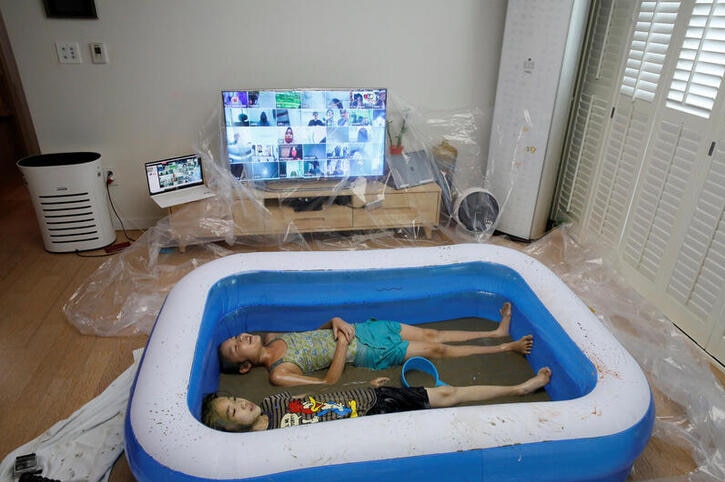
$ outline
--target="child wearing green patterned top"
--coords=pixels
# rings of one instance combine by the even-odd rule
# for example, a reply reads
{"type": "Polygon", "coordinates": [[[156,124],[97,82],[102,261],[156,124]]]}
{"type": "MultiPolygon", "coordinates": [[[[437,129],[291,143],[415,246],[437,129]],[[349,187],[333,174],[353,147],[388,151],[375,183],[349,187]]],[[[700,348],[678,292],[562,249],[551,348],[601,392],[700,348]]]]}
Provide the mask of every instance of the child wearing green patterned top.
{"type": "Polygon", "coordinates": [[[495,331],[437,330],[409,325],[392,321],[369,320],[365,323],[351,324],[336,316],[317,330],[292,333],[258,335],[243,333],[223,341],[218,350],[223,373],[246,373],[257,365],[268,368],[271,383],[281,386],[289,386],[309,384],[333,384],[338,381],[347,363],[372,369],[381,369],[402,364],[406,359],[416,356],[431,358],[449,358],[509,351],[525,354],[530,353],[533,345],[533,335],[526,335],[517,340],[494,346],[468,345],[452,345],[448,343],[463,342],[481,338],[508,337],[511,320],[511,305],[506,301],[500,311],[502,319],[495,331]],[[311,371],[328,369],[323,377],[310,376],[311,371]]]}

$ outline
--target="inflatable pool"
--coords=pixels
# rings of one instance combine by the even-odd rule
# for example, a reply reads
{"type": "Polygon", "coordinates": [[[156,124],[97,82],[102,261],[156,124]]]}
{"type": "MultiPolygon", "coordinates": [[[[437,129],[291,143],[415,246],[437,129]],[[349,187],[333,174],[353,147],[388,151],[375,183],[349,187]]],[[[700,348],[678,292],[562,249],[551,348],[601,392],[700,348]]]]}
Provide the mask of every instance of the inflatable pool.
{"type": "Polygon", "coordinates": [[[211,262],[186,275],[170,292],[152,331],[131,393],[125,428],[127,461],[139,481],[223,481],[456,480],[539,480],[564,481],[625,480],[633,463],[650,438],[654,417],[654,407],[649,385],[636,362],[573,292],[552,272],[532,258],[511,249],[483,244],[465,244],[445,247],[333,252],[294,252],[239,254],[211,262]],[[216,390],[219,382],[217,344],[240,331],[284,331],[314,329],[333,315],[358,321],[373,317],[415,324],[464,317],[499,319],[498,310],[505,299],[513,302],[512,338],[532,333],[536,342],[528,360],[534,370],[549,365],[554,374],[546,389],[551,401],[484,405],[430,410],[376,416],[252,433],[224,433],[207,428],[199,420],[203,395],[216,390]]]}

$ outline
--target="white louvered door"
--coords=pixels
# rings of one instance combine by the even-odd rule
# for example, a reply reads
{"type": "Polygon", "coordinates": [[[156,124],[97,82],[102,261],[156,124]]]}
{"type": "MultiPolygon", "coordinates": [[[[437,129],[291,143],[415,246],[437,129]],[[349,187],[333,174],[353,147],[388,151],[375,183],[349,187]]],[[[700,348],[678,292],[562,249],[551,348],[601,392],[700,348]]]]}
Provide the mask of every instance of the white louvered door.
{"type": "Polygon", "coordinates": [[[680,250],[676,254],[672,272],[665,287],[666,295],[678,305],[685,313],[679,313],[679,325],[696,340],[701,341],[712,354],[720,359],[725,361],[725,353],[722,339],[725,323],[722,313],[725,300],[725,222],[722,215],[725,210],[725,136],[720,139],[707,165],[694,171],[704,170],[702,182],[699,186],[699,194],[686,226],[680,250]]]}
{"type": "Polygon", "coordinates": [[[625,1],[603,0],[594,12],[589,35],[590,39],[582,68],[580,91],[573,109],[575,117],[569,135],[569,144],[564,156],[554,208],[558,218],[566,221],[578,223],[584,220],[590,201],[594,178],[601,154],[612,108],[612,97],[620,76],[621,59],[629,34],[632,13],[635,4],[634,0],[625,1]]]}
{"type": "Polygon", "coordinates": [[[610,122],[610,129],[599,163],[598,179],[594,185],[588,217],[585,221],[584,225],[588,234],[595,237],[609,248],[617,248],[619,244],[627,217],[641,166],[641,161],[644,156],[650,127],[648,120],[652,114],[651,106],[641,102],[631,102],[620,97],[610,122]]]}
{"type": "MultiPolygon", "coordinates": [[[[694,287],[698,274],[689,261],[687,250],[703,251],[706,246],[692,244],[693,239],[687,240],[688,224],[696,229],[691,233],[697,237],[703,235],[702,231],[696,234],[700,222],[694,222],[695,202],[702,196],[703,182],[709,171],[710,158],[708,152],[712,137],[707,135],[708,124],[701,122],[684,122],[679,114],[669,110],[657,124],[648,154],[620,249],[623,265],[632,269],[628,276],[644,293],[664,306],[671,305],[666,311],[680,327],[696,340],[702,342],[710,335],[702,309],[710,312],[713,306],[709,300],[707,309],[694,287]],[[694,303],[701,309],[673,316],[678,310],[694,303]]],[[[717,290],[721,291],[724,285],[718,285],[717,290]]],[[[711,298],[714,292],[706,297],[711,298]]]]}
{"type": "MultiPolygon", "coordinates": [[[[628,45],[624,49],[621,76],[612,90],[613,115],[609,118],[603,136],[588,132],[591,115],[577,117],[570,131],[570,146],[560,180],[559,217],[563,211],[580,225],[575,232],[597,239],[618,253],[624,275],[640,292],[664,311],[666,315],[716,358],[725,360],[725,200],[725,132],[722,79],[725,72],[725,0],[691,0],[687,1],[636,1],[634,17],[630,20],[628,45]],[[579,146],[602,144],[585,206],[581,207],[571,173],[591,172],[589,159],[577,153],[587,150],[579,146]],[[562,207],[565,200],[569,211],[562,207]]],[[[593,111],[594,97],[584,85],[578,100],[578,109],[593,111]]],[[[600,16],[611,15],[608,1],[598,6],[600,16]]],[[[597,110],[606,111],[604,102],[597,110]]]]}
{"type": "Polygon", "coordinates": [[[599,181],[594,188],[590,214],[586,221],[587,231],[596,236],[609,247],[617,248],[620,244],[625,224],[627,220],[653,127],[651,119],[655,118],[658,108],[656,97],[680,2],[676,1],[658,1],[654,2],[642,2],[636,14],[636,21],[626,54],[626,58],[608,134],[600,161],[599,181]]]}

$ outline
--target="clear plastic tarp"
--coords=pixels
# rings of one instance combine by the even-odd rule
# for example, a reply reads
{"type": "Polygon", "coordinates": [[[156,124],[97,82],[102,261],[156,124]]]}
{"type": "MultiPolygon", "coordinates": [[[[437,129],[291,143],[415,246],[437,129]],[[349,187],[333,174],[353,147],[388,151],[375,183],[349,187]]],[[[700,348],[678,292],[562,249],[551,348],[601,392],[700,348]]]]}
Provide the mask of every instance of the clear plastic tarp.
{"type": "MultiPolygon", "coordinates": [[[[681,476],[656,477],[656,480],[679,481],[725,481],[725,392],[714,376],[709,357],[655,307],[636,293],[613,267],[615,263],[611,253],[589,242],[577,242],[570,233],[572,226],[564,225],[555,229],[541,239],[528,245],[512,244],[506,238],[495,236],[490,241],[499,244],[510,245],[539,260],[559,276],[590,308],[638,362],[645,373],[652,389],[656,411],[656,419],[652,438],[645,450],[653,454],[666,448],[666,453],[682,454],[669,461],[668,470],[676,470],[681,476]]],[[[644,466],[653,458],[640,457],[634,464],[630,480],[654,480],[641,474],[663,473],[661,468],[644,466]]]]}
{"type": "MultiPolygon", "coordinates": [[[[267,251],[344,250],[440,245],[470,242],[505,244],[528,253],[554,271],[582,298],[639,362],[653,387],[657,413],[653,439],[646,451],[665,446],[681,449],[689,460],[680,469],[684,475],[666,480],[725,480],[725,393],[713,377],[707,357],[654,307],[640,297],[618,276],[606,252],[574,241],[567,226],[558,227],[540,240],[527,245],[494,235],[497,217],[506,210],[506,199],[496,201],[485,188],[485,137],[479,129],[488,114],[477,110],[425,113],[400,100],[388,97],[388,128],[394,140],[405,120],[402,137],[405,155],[397,159],[403,168],[412,162],[417,170],[430,171],[429,179],[421,178],[405,188],[405,173],[390,168],[383,179],[360,179],[318,189],[304,183],[265,191],[253,183],[242,183],[231,175],[224,145],[228,140],[220,123],[221,113],[214,111],[195,144],[216,197],[176,208],[132,243],[130,247],[108,259],[75,292],[64,307],[67,319],[83,333],[101,336],[122,336],[149,332],[169,290],[184,275],[204,263],[233,253],[267,251]],[[309,204],[294,207],[300,197],[309,204]]],[[[638,473],[652,473],[636,461],[631,479],[644,480],[638,473]]]]}

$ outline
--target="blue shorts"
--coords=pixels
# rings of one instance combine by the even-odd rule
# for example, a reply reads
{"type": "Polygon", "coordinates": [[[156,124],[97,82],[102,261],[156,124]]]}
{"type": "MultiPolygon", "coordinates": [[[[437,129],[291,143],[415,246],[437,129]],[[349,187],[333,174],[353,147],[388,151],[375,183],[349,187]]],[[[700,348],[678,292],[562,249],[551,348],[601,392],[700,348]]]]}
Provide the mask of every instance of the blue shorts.
{"type": "Polygon", "coordinates": [[[358,343],[357,350],[353,364],[356,366],[379,370],[402,364],[405,360],[405,356],[409,343],[400,337],[401,327],[400,322],[390,321],[368,320],[366,323],[355,324],[355,336],[358,343]]]}

